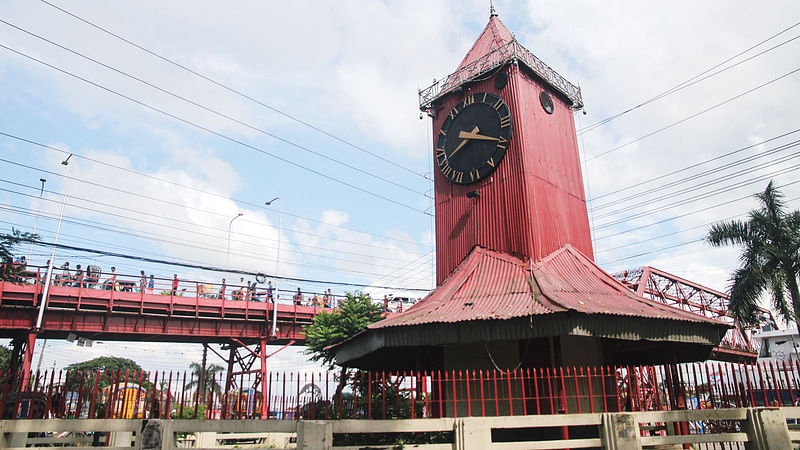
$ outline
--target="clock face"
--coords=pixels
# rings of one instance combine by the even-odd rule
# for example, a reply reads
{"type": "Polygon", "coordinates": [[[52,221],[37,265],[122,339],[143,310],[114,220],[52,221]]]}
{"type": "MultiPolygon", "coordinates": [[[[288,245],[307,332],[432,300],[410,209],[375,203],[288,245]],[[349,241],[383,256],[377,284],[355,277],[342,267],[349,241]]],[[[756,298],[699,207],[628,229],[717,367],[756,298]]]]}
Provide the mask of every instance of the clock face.
{"type": "Polygon", "coordinates": [[[470,184],[478,181],[489,175],[501,161],[506,153],[511,135],[512,125],[510,111],[503,99],[493,93],[476,93],[468,95],[450,111],[444,121],[438,134],[435,153],[437,163],[443,175],[453,182],[460,184],[470,184]]]}

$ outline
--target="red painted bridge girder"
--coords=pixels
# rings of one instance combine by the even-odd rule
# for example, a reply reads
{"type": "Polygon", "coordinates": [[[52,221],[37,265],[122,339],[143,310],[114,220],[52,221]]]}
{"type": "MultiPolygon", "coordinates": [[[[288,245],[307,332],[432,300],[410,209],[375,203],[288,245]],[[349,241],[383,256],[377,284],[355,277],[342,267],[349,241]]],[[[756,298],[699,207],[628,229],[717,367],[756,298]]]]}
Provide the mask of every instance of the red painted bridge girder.
{"type": "MultiPolygon", "coordinates": [[[[176,296],[59,286],[51,286],[49,300],[38,336],[46,338],[64,338],[71,332],[90,339],[161,342],[223,342],[235,337],[245,343],[258,343],[260,338],[272,336],[272,303],[210,298],[176,296]]],[[[26,334],[35,328],[42,288],[40,284],[18,285],[0,282],[0,336],[10,338],[26,334]]],[[[284,304],[278,304],[277,337],[269,342],[279,344],[291,341],[302,343],[304,339],[303,328],[312,322],[314,316],[325,308],[284,304]]]]}
{"type": "MultiPolygon", "coordinates": [[[[730,329],[714,352],[716,359],[751,362],[756,360],[759,350],[759,343],[751,338],[753,329],[740,327],[728,310],[729,298],[726,294],[649,266],[614,274],[616,277],[639,295],[680,309],[735,325],[735,328],[730,329]]],[[[776,327],[774,318],[769,310],[759,307],[765,321],[776,327]]]]}

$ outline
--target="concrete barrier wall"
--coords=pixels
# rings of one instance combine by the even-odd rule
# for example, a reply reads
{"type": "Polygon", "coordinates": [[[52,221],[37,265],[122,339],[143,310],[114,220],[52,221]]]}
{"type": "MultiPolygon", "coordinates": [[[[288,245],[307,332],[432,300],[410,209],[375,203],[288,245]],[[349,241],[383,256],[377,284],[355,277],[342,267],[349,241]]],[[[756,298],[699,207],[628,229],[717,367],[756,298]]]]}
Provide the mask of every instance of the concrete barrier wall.
{"type": "MultiPolygon", "coordinates": [[[[800,417],[800,408],[737,408],[733,409],[551,415],[504,417],[383,420],[290,421],[184,420],[64,420],[60,419],[0,421],[0,448],[8,450],[23,450],[28,445],[54,444],[52,437],[29,437],[28,433],[93,432],[109,432],[108,448],[139,450],[172,450],[178,448],[219,448],[246,447],[242,440],[280,436],[281,440],[269,444],[300,449],[345,449],[358,448],[364,445],[333,447],[334,435],[355,434],[361,436],[382,433],[452,432],[452,442],[416,445],[414,448],[470,450],[514,447],[532,449],[601,447],[605,449],[626,450],[640,449],[644,446],[713,443],[743,443],[749,449],[759,450],[792,448],[792,442],[800,442],[800,429],[797,424],[800,417]],[[296,436],[296,444],[289,441],[288,436],[296,436]],[[516,430],[518,439],[512,439],[516,430]]],[[[62,441],[62,444],[87,445],[80,439],[75,442],[62,441]]]]}

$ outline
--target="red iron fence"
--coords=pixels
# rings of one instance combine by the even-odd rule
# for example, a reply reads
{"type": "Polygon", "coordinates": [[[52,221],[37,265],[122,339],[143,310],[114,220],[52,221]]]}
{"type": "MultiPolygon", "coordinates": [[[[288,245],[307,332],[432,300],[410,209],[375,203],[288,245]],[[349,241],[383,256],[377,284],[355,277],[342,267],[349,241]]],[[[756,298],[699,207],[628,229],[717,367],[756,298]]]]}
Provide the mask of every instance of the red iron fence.
{"type": "Polygon", "coordinates": [[[186,372],[131,372],[46,371],[32,374],[29,389],[21,390],[20,373],[0,372],[0,411],[2,418],[164,418],[251,419],[362,419],[497,416],[628,411],[646,411],[771,406],[793,406],[800,403],[800,365],[773,362],[748,365],[731,363],[707,362],[692,364],[653,366],[623,366],[536,368],[507,370],[448,370],[401,372],[271,372],[263,384],[257,383],[255,375],[240,374],[234,382],[237,388],[226,392],[224,373],[203,381],[195,374],[186,372]],[[261,387],[267,390],[267,404],[261,404],[261,387]]]}

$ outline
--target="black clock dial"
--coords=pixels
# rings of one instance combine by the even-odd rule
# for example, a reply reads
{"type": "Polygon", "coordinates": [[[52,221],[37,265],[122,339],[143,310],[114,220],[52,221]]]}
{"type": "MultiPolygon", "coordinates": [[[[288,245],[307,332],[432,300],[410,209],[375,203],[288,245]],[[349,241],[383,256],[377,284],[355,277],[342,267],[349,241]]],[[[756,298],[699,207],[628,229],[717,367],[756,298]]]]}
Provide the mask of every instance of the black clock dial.
{"type": "Polygon", "coordinates": [[[510,111],[503,99],[493,93],[477,93],[468,95],[449,112],[439,131],[436,148],[436,161],[443,175],[453,182],[460,184],[470,184],[478,181],[490,174],[501,161],[506,153],[511,135],[512,125],[510,111]]]}

